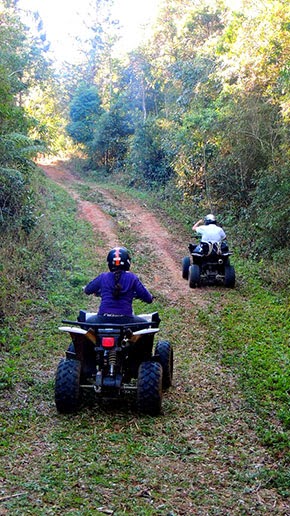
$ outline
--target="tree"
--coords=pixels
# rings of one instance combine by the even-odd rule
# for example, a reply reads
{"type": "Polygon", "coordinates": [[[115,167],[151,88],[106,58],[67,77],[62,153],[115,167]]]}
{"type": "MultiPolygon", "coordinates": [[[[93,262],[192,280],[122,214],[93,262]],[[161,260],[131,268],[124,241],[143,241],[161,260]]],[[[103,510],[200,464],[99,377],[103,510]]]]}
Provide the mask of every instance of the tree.
{"type": "Polygon", "coordinates": [[[128,137],[132,134],[133,130],[132,121],[126,112],[125,114],[120,105],[117,103],[111,107],[109,111],[105,111],[99,119],[94,128],[94,134],[92,143],[90,145],[90,155],[95,163],[105,167],[108,172],[121,168],[128,148],[128,137]]]}
{"type": "Polygon", "coordinates": [[[102,103],[104,107],[108,108],[111,102],[114,86],[115,67],[117,66],[117,60],[113,56],[115,47],[118,40],[118,22],[112,18],[111,11],[112,0],[92,0],[89,5],[88,9],[89,11],[84,24],[86,28],[86,37],[78,39],[81,43],[82,53],[84,57],[82,66],[85,82],[91,85],[97,85],[99,91],[102,98],[102,103]]]}
{"type": "Polygon", "coordinates": [[[69,135],[75,142],[87,145],[93,141],[94,135],[94,128],[104,111],[101,105],[101,100],[96,87],[92,86],[85,85],[80,86],[71,102],[70,109],[70,115],[71,121],[66,128],[69,135]]]}
{"type": "Polygon", "coordinates": [[[167,160],[162,143],[162,127],[158,122],[158,118],[151,116],[136,129],[131,145],[130,159],[131,163],[131,170],[133,171],[136,181],[142,182],[151,188],[156,188],[157,186],[164,186],[168,180],[172,175],[172,170],[167,160]]]}
{"type": "MultiPolygon", "coordinates": [[[[34,219],[33,192],[31,186],[31,176],[34,166],[32,159],[44,147],[29,138],[29,132],[34,124],[33,119],[27,116],[23,104],[23,99],[25,95],[30,81],[31,61],[32,49],[28,43],[27,31],[20,19],[13,2],[1,2],[0,2],[0,146],[0,182],[2,186],[0,198],[0,222],[2,231],[12,227],[23,227],[27,232],[33,227],[34,219]]],[[[38,63],[34,63],[35,68],[38,63]]]]}

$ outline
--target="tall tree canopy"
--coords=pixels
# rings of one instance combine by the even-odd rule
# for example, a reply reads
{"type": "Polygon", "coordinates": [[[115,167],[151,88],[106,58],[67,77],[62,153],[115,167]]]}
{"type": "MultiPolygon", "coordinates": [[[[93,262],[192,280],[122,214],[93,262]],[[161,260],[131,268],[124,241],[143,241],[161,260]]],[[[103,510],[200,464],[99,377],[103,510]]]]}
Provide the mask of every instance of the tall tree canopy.
{"type": "MultiPolygon", "coordinates": [[[[288,200],[290,96],[290,46],[289,3],[285,0],[244,0],[235,8],[226,0],[164,0],[153,33],[146,43],[123,57],[118,57],[118,27],[111,15],[111,1],[98,0],[92,2],[87,37],[83,43],[84,61],[68,70],[62,79],[67,85],[66,97],[70,119],[67,125],[68,133],[87,155],[91,165],[111,173],[120,168],[149,189],[167,185],[179,193],[184,202],[188,201],[200,211],[216,210],[248,227],[249,222],[257,244],[252,253],[269,252],[269,234],[275,232],[276,249],[285,247],[289,234],[283,222],[289,218],[288,200]]],[[[1,120],[6,132],[19,116],[17,128],[31,124],[21,111],[25,90],[36,78],[24,34],[15,16],[9,33],[12,43],[3,47],[0,64],[4,71],[0,78],[1,98],[5,105],[0,107],[4,114],[1,120]]],[[[1,26],[2,42],[6,41],[5,26],[1,26]]],[[[45,134],[45,125],[39,124],[39,134],[45,134]]],[[[6,7],[5,17],[13,15],[6,7]]],[[[56,87],[51,81],[50,92],[56,87]]],[[[49,94],[45,102],[49,104],[49,94]]]]}
{"type": "Polygon", "coordinates": [[[28,116],[24,108],[25,98],[29,89],[39,81],[44,79],[47,66],[44,56],[44,49],[39,42],[38,38],[30,36],[25,26],[21,21],[14,2],[6,1],[0,1],[0,151],[0,180],[2,188],[0,194],[0,223],[3,230],[12,225],[21,226],[28,232],[33,222],[33,192],[30,186],[31,173],[34,167],[32,159],[42,148],[39,141],[32,140],[28,135],[37,122],[33,118],[28,116]]]}

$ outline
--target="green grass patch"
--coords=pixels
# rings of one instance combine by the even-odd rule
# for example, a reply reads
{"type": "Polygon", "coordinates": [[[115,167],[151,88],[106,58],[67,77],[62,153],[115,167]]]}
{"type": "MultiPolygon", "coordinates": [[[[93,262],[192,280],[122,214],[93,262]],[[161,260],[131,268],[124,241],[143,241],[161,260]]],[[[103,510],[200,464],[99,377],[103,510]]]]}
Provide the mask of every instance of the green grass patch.
{"type": "Polygon", "coordinates": [[[239,379],[244,395],[259,416],[257,424],[261,438],[264,444],[270,447],[277,453],[284,452],[290,459],[290,420],[289,416],[290,406],[290,352],[289,343],[290,327],[289,312],[287,304],[287,292],[276,293],[263,286],[256,272],[256,263],[237,261],[238,284],[237,288],[227,294],[225,303],[225,293],[217,292],[215,302],[219,308],[213,304],[209,313],[199,313],[199,320],[211,328],[211,335],[208,351],[216,351],[221,363],[233,369],[239,379]],[[273,424],[273,414],[278,419],[277,424],[273,424]]]}
{"type": "Polygon", "coordinates": [[[93,248],[94,239],[92,230],[89,224],[77,218],[76,202],[58,186],[53,186],[43,176],[41,204],[42,215],[33,233],[27,237],[23,234],[7,237],[4,245],[0,249],[1,260],[3,267],[1,274],[1,303],[2,325],[0,325],[1,355],[0,389],[10,388],[16,385],[23,377],[27,368],[22,369],[28,357],[24,350],[37,354],[40,349],[38,341],[43,338],[43,346],[39,354],[43,357],[49,357],[45,343],[48,328],[59,323],[61,318],[75,313],[83,299],[82,288],[93,274],[95,264],[93,248]],[[82,251],[86,241],[86,254],[82,251]]]}

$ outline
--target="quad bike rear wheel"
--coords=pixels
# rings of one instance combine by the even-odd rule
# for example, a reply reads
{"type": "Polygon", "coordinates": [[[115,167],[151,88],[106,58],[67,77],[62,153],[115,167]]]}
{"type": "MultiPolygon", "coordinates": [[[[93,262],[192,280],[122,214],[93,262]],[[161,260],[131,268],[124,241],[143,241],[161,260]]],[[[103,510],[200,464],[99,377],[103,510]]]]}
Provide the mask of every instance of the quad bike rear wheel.
{"type": "Polygon", "coordinates": [[[235,270],[233,266],[229,265],[228,264],[225,268],[224,283],[225,287],[232,288],[235,286],[235,270]]]}
{"type": "Polygon", "coordinates": [[[137,388],[137,410],[142,413],[153,416],[159,415],[161,411],[162,397],[162,367],[160,363],[148,361],[149,362],[143,362],[139,365],[137,388]]]}
{"type": "Polygon", "coordinates": [[[163,373],[162,378],[162,386],[163,390],[168,389],[172,385],[173,369],[173,349],[168,341],[158,341],[158,342],[155,348],[155,355],[158,359],[159,362],[162,366],[163,373]]]}
{"type": "Polygon", "coordinates": [[[189,271],[190,263],[190,257],[187,256],[182,259],[182,278],[186,280],[188,280],[189,271]]]}
{"type": "Polygon", "coordinates": [[[195,264],[194,264],[190,266],[189,271],[189,287],[192,288],[199,287],[201,282],[201,271],[199,266],[195,264]]]}
{"type": "Polygon", "coordinates": [[[58,412],[63,413],[71,413],[76,412],[79,407],[80,401],[80,385],[81,363],[76,360],[72,360],[64,358],[60,360],[57,370],[55,384],[55,401],[58,412]]]}

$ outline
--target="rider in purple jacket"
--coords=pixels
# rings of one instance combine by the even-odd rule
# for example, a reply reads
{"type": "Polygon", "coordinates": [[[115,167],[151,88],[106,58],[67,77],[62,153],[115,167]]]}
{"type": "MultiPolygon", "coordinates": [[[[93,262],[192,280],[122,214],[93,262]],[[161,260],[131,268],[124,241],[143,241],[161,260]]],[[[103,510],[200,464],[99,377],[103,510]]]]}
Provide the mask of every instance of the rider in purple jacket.
{"type": "Polygon", "coordinates": [[[148,291],[135,274],[129,271],[131,260],[130,256],[126,248],[122,247],[116,247],[110,251],[107,257],[107,261],[110,272],[102,273],[94,279],[85,287],[84,292],[88,295],[93,294],[102,297],[97,316],[87,320],[91,322],[107,322],[107,317],[112,322],[112,317],[114,317],[114,323],[140,322],[144,320],[139,317],[134,316],[132,307],[133,299],[137,298],[147,303],[152,303],[153,299],[153,295],[148,291]]]}

